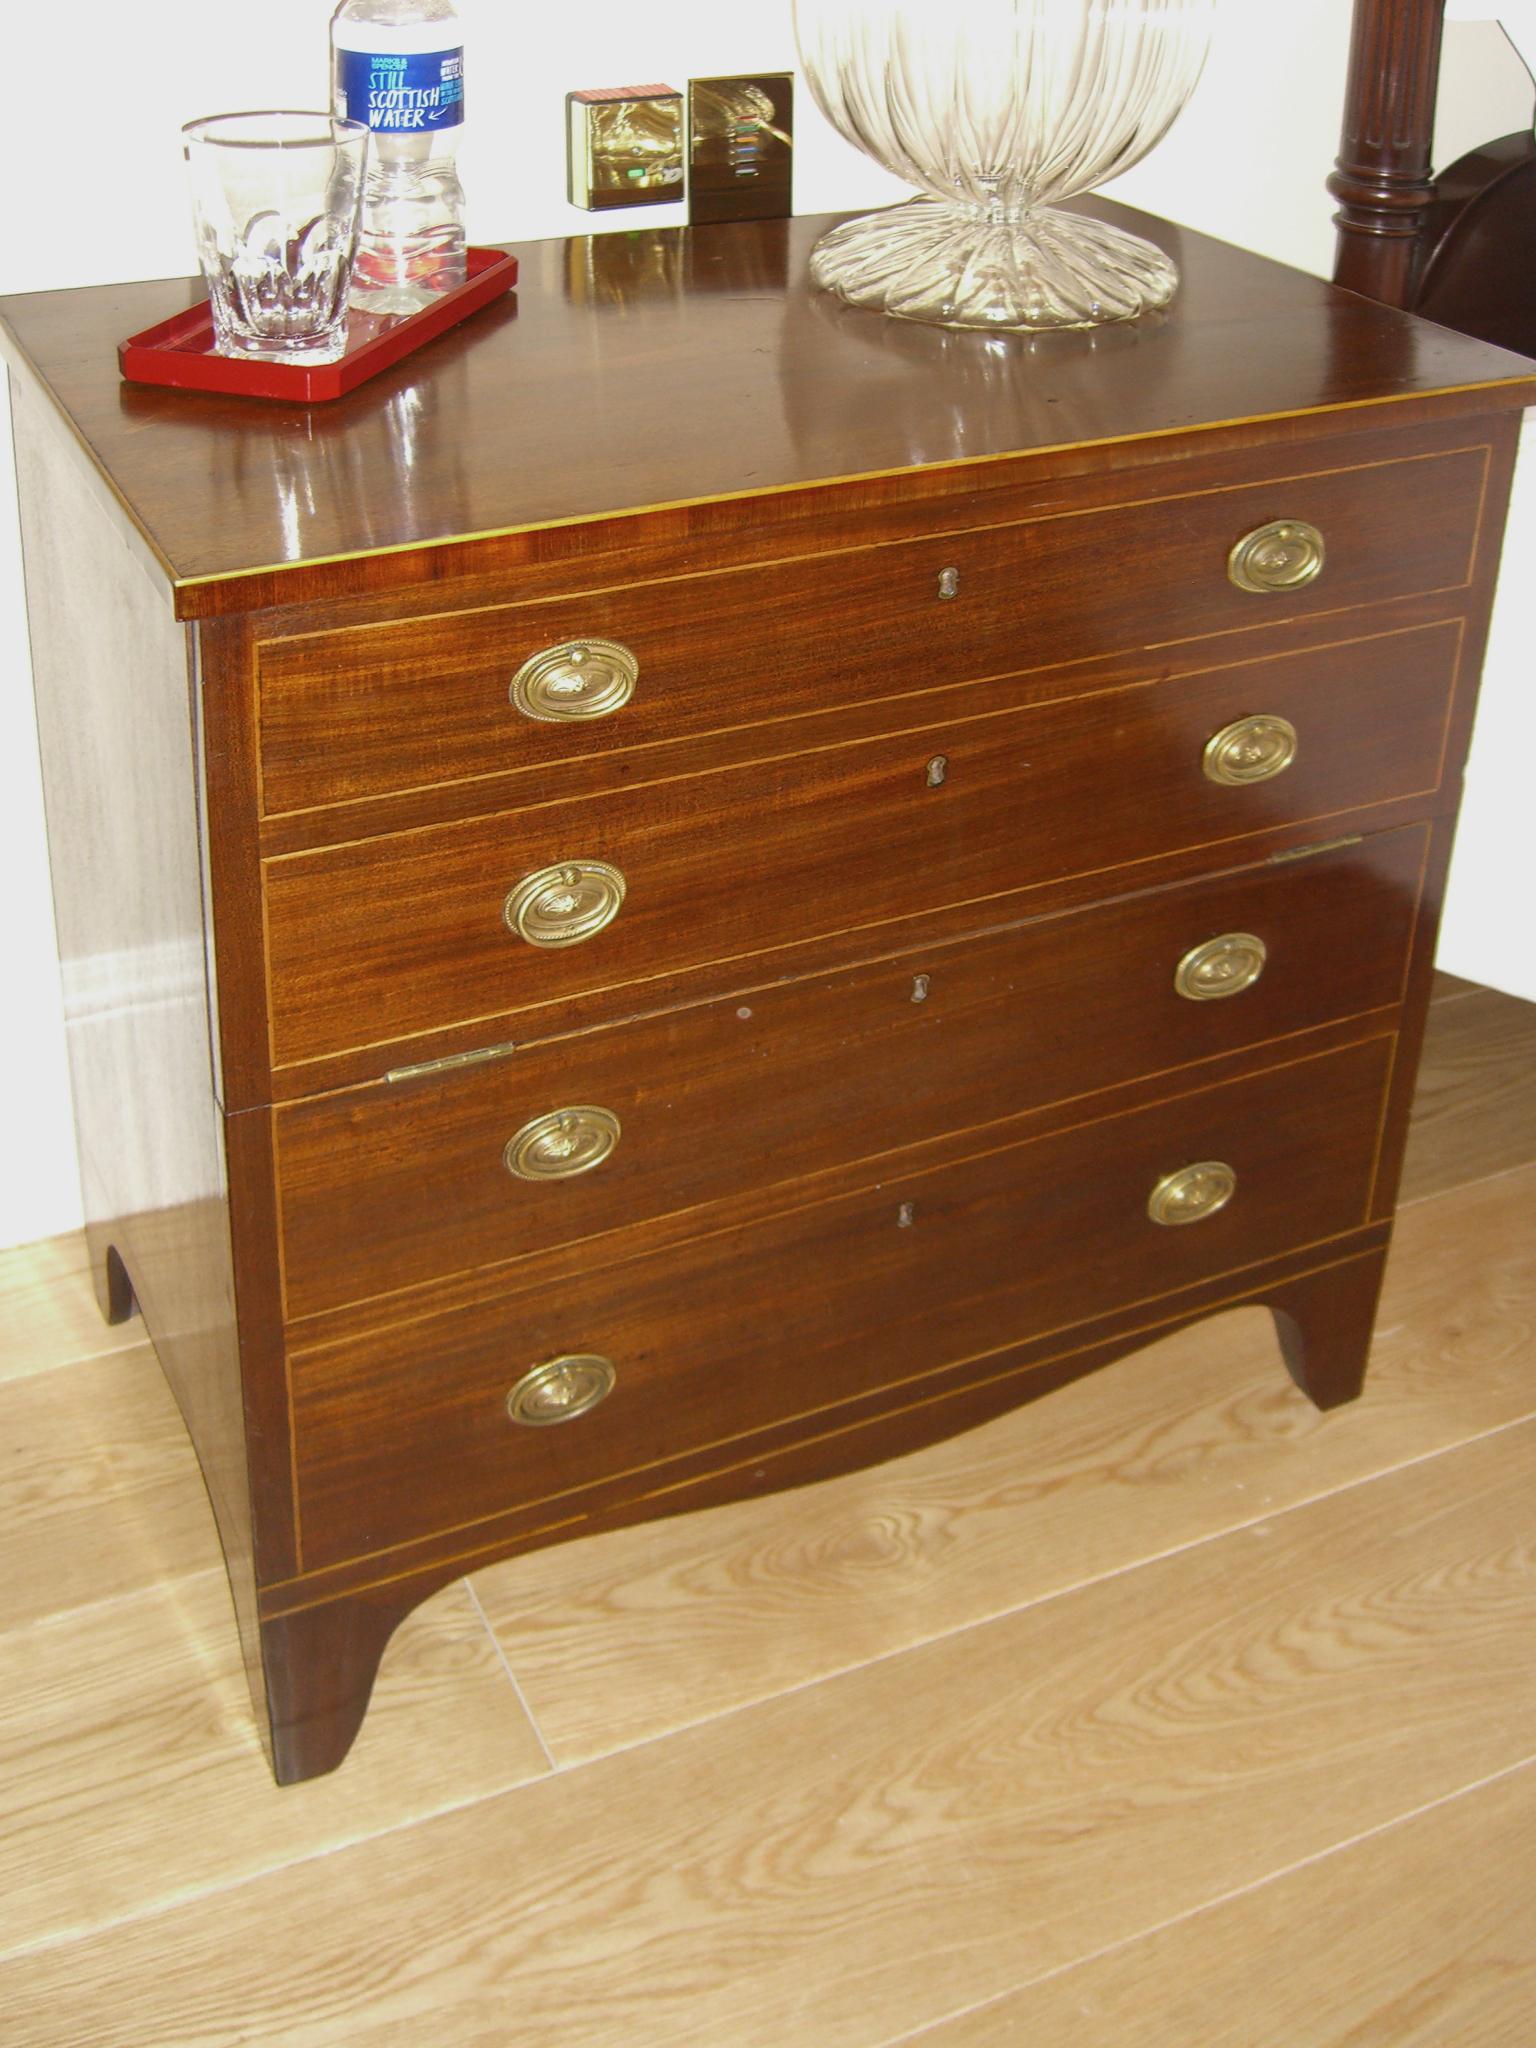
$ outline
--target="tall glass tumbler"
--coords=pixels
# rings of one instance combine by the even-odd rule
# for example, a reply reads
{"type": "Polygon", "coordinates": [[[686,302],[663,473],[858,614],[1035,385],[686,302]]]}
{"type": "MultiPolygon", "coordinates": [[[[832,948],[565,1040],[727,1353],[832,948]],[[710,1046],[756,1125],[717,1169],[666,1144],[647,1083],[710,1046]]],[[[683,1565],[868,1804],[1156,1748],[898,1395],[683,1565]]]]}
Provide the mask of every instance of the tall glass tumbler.
{"type": "Polygon", "coordinates": [[[308,365],[337,361],[346,347],[347,295],[356,248],[368,136],[367,127],[320,112],[274,110],[206,117],[187,124],[182,130],[191,186],[199,259],[209,294],[218,354],[308,365]]]}

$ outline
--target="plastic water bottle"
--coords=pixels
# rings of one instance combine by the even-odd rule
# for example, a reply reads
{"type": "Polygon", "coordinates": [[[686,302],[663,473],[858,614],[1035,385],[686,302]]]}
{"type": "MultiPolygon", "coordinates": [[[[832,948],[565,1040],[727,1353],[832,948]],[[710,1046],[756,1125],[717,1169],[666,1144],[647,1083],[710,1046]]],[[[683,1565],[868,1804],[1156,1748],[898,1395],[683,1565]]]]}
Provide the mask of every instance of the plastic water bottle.
{"type": "Polygon", "coordinates": [[[350,304],[361,313],[411,313],[466,280],[463,194],[453,159],[464,107],[462,33],[453,0],[342,0],[331,20],[335,113],[370,128],[369,158],[350,304]]]}

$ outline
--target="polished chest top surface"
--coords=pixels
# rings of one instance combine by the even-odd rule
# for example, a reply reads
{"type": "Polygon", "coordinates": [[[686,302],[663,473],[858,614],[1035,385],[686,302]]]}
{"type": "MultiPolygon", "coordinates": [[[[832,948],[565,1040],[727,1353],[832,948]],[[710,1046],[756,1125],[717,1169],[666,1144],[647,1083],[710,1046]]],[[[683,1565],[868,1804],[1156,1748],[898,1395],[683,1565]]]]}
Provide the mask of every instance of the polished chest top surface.
{"type": "Polygon", "coordinates": [[[668,508],[717,506],[717,527],[750,520],[753,497],[853,480],[873,486],[950,466],[1057,457],[1233,425],[1369,407],[1408,421],[1427,396],[1481,387],[1480,402],[1531,403],[1536,391],[1531,364],[1192,232],[1100,202],[1174,255],[1184,280],[1170,313],[1123,328],[1039,338],[951,333],[853,312],[808,286],[806,258],[826,219],[808,218],[689,230],[653,230],[519,245],[521,288],[418,356],[338,403],[298,409],[127,385],[116,374],[116,341],[190,303],[198,288],[181,280],[32,295],[4,303],[14,343],[54,396],[173,583],[182,616],[344,593],[364,580],[355,558],[401,551],[403,576],[450,574],[457,543],[668,508]]]}

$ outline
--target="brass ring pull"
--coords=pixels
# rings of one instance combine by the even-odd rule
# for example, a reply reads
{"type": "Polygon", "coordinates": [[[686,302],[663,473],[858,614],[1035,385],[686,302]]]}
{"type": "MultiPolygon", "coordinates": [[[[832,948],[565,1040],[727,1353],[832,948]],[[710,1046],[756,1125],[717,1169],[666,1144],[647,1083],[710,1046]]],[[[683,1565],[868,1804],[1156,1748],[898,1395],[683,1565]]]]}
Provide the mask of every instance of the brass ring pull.
{"type": "Polygon", "coordinates": [[[1294,724],[1279,715],[1259,714],[1236,720],[1211,736],[1203,751],[1203,768],[1207,778],[1221,785],[1240,787],[1273,779],[1291,766],[1298,751],[1298,735],[1294,724]]]}
{"type": "Polygon", "coordinates": [[[595,1408],[613,1389],[618,1374],[612,1360],[597,1354],[572,1354],[560,1356],[532,1369],[517,1382],[505,1399],[511,1421],[527,1427],[549,1427],[574,1420],[595,1408]]]}
{"type": "Polygon", "coordinates": [[[1226,1206],[1236,1190],[1236,1174],[1230,1165],[1220,1161],[1204,1161],[1189,1165],[1161,1178],[1154,1187],[1148,1200],[1147,1212],[1153,1223],[1170,1227],[1182,1226],[1206,1220],[1226,1206]]]}
{"type": "Polygon", "coordinates": [[[620,643],[598,638],[584,638],[553,644],[530,657],[517,672],[509,687],[510,702],[528,719],[543,722],[587,721],[611,715],[631,699],[639,674],[639,661],[632,651],[620,643]]]}
{"type": "Polygon", "coordinates": [[[608,1110],[593,1106],[573,1106],[545,1113],[523,1125],[504,1148],[504,1162],[509,1173],[523,1181],[569,1180],[599,1167],[613,1154],[621,1134],[620,1120],[608,1110]]]}
{"type": "Polygon", "coordinates": [[[1267,947],[1262,939],[1250,933],[1232,932],[1221,934],[1190,949],[1179,962],[1173,979],[1178,995],[1194,1002],[1222,1000],[1242,993],[1258,980],[1267,962],[1267,947]]]}
{"type": "Polygon", "coordinates": [[[1320,530],[1305,521],[1272,521],[1243,536],[1232,549],[1228,559],[1229,578],[1238,589],[1255,594],[1283,594],[1303,589],[1320,575],[1325,564],[1325,543],[1320,530]]]}
{"type": "Polygon", "coordinates": [[[579,860],[554,864],[523,877],[506,896],[503,916],[509,928],[531,945],[541,948],[557,948],[580,943],[602,931],[617,915],[626,895],[624,874],[610,864],[593,860],[579,860]]]}

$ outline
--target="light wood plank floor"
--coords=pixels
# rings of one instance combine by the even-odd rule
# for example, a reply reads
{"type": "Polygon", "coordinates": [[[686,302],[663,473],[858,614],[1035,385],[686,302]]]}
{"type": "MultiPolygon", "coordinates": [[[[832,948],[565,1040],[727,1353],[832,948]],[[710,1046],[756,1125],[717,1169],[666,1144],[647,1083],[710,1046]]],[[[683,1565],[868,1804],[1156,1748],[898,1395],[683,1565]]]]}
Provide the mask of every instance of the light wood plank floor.
{"type": "Polygon", "coordinates": [[[573,1545],[485,1572],[429,1601],[396,1636],[359,1746],[336,1777],[278,1793],[253,1733],[218,1554],[194,1461],[141,1330],[100,1325],[75,1239],[0,1253],[0,2033],[6,2048],[224,2048],[246,2043],[407,2048],[1014,2048],[1474,2048],[1536,2039],[1536,1008],[1448,982],[1434,1007],[1399,1232],[1366,1396],[1324,1419],[1289,1387],[1266,1315],[1246,1310],[1172,1338],[961,1441],[824,1487],[573,1545]]]}

